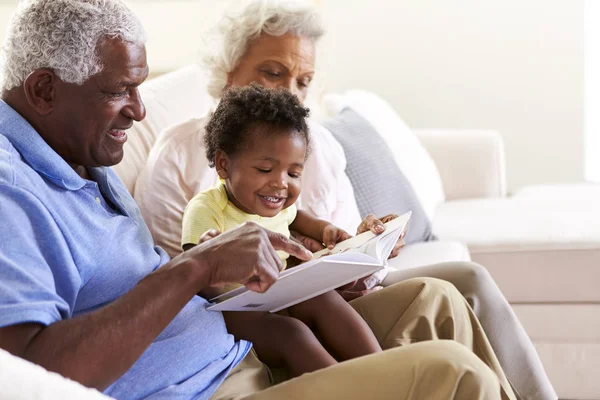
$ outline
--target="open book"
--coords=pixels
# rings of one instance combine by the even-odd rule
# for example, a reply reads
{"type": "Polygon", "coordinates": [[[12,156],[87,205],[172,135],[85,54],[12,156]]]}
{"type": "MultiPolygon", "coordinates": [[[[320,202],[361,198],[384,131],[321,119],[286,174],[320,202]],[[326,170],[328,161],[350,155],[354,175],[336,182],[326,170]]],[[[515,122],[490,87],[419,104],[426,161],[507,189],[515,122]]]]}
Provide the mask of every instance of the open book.
{"type": "Polygon", "coordinates": [[[372,274],[386,266],[388,257],[402,234],[406,229],[411,213],[409,212],[385,224],[386,229],[381,235],[375,235],[369,231],[339,243],[331,250],[325,249],[314,254],[312,259],[297,266],[286,270],[280,274],[277,281],[264,293],[257,293],[242,287],[233,290],[211,299],[211,301],[223,300],[216,304],[209,306],[207,310],[220,311],[265,311],[276,312],[372,274]]]}

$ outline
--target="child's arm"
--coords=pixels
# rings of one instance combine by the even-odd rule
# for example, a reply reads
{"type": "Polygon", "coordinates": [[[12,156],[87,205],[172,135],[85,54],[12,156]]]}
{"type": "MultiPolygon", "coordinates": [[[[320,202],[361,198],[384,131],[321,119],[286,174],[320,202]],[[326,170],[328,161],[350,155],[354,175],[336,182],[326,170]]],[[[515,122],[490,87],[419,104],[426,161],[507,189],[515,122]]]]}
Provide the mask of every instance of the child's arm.
{"type": "Polygon", "coordinates": [[[290,229],[296,231],[301,234],[314,239],[323,244],[329,248],[333,248],[336,243],[350,238],[351,235],[327,221],[316,218],[303,211],[299,210],[298,209],[296,217],[290,225],[290,229]]]}

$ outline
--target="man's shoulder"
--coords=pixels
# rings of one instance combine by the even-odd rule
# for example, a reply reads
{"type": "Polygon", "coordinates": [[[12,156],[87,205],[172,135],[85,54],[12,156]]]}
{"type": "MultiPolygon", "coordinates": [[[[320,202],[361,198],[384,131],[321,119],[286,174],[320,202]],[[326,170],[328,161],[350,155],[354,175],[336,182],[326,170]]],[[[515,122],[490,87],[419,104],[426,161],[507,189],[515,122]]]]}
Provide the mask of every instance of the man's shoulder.
{"type": "Polygon", "coordinates": [[[12,145],[4,135],[0,134],[0,184],[5,185],[10,185],[14,184],[15,177],[15,173],[13,165],[13,161],[16,151],[12,145]]]}

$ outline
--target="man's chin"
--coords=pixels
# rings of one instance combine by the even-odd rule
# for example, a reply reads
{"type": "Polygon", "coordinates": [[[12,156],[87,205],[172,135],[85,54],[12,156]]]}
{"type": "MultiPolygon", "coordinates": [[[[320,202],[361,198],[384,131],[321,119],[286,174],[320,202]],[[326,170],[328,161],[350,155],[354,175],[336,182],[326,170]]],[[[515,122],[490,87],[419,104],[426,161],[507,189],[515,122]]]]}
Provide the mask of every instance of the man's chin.
{"type": "Polygon", "coordinates": [[[96,167],[110,167],[114,166],[118,164],[123,160],[124,156],[124,152],[122,149],[121,151],[112,153],[106,154],[101,157],[100,156],[97,160],[96,167]]]}

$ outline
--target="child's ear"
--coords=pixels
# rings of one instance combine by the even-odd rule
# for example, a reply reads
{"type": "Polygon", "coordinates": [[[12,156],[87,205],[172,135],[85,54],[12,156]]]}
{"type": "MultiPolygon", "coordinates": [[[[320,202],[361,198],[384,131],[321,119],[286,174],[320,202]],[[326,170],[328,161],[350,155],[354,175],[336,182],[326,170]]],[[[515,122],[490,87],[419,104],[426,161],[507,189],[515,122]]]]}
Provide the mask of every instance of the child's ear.
{"type": "Polygon", "coordinates": [[[221,179],[227,179],[229,176],[229,172],[230,160],[227,154],[223,150],[218,149],[215,153],[214,160],[215,167],[218,174],[221,179]]]}

